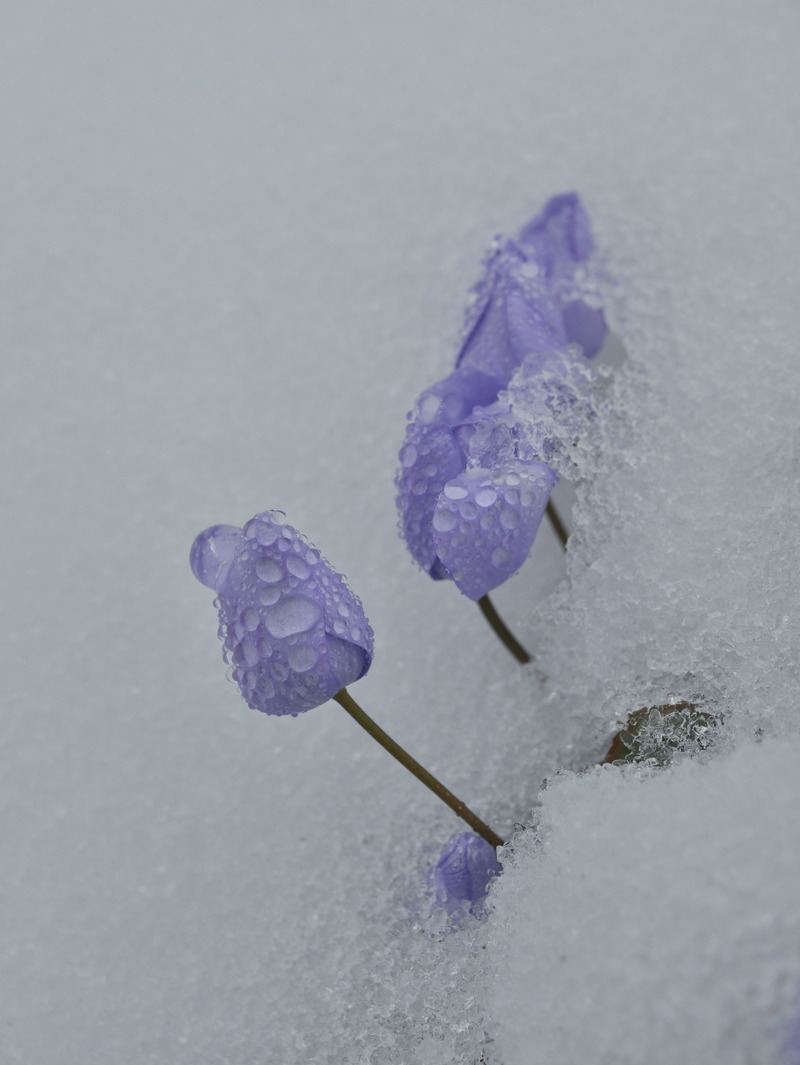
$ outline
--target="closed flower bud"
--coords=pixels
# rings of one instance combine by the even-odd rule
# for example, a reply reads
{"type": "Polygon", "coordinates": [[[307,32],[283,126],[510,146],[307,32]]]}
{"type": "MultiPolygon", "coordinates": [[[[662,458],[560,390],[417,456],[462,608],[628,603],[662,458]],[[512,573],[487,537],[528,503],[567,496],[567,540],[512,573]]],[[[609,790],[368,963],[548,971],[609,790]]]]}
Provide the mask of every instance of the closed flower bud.
{"type": "Polygon", "coordinates": [[[245,701],[252,708],[270,715],[295,715],[325,703],[347,685],[365,675],[371,664],[374,638],[360,600],[349,589],[346,582],[305,538],[287,523],[281,511],[269,511],[256,516],[241,529],[231,526],[212,526],[194,540],[190,558],[193,573],[201,583],[216,591],[224,656],[245,701]]]}

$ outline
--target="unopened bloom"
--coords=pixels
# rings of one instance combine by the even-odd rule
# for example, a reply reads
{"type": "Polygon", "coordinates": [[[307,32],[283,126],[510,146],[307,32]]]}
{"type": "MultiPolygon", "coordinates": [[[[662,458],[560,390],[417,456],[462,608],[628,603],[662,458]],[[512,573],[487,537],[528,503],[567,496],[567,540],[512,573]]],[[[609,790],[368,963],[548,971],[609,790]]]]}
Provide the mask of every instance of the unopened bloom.
{"type": "Polygon", "coordinates": [[[200,582],[216,591],[224,656],[245,701],[252,708],[270,715],[295,715],[327,702],[347,685],[365,675],[371,664],[374,638],[359,598],[352,593],[344,580],[305,538],[286,522],[281,511],[269,511],[255,516],[243,528],[221,525],[208,528],[195,539],[190,555],[191,569],[200,582]]]}
{"type": "Polygon", "coordinates": [[[465,903],[478,904],[487,895],[491,879],[501,874],[502,868],[494,849],[486,840],[472,832],[466,832],[452,839],[445,847],[434,871],[434,880],[437,902],[451,911],[465,908],[465,903]]]}
{"type": "Polygon", "coordinates": [[[455,372],[421,394],[409,418],[396,481],[400,531],[417,563],[435,579],[452,578],[463,593],[476,601],[513,575],[526,559],[558,476],[545,461],[552,446],[544,431],[540,449],[533,450],[516,422],[508,395],[499,396],[523,365],[525,386],[535,388],[538,373],[547,389],[542,402],[551,403],[554,372],[562,368],[566,378],[571,360],[595,355],[607,332],[602,311],[591,306],[585,266],[594,248],[587,216],[575,193],[553,197],[515,239],[498,246],[488,258],[467,314],[455,372]]]}

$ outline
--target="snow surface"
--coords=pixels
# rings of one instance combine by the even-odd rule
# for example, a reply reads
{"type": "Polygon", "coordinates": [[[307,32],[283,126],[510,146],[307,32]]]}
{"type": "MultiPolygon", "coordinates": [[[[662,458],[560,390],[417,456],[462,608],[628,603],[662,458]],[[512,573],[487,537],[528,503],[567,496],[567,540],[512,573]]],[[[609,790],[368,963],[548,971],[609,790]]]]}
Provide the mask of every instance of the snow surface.
{"type": "Polygon", "coordinates": [[[797,206],[800,12],[787,0],[459,2],[286,2],[8,1],[0,41],[3,131],[2,350],[4,682],[0,939],[3,1062],[31,1065],[280,1065],[284,1063],[560,1065],[791,1063],[800,1002],[798,651],[800,329],[797,206]],[[608,315],[618,343],[595,394],[596,416],[570,457],[576,476],[574,531],[566,561],[545,528],[525,568],[495,599],[537,661],[538,670],[517,668],[466,598],[414,571],[396,534],[392,481],[406,413],[419,390],[450,370],[464,300],[491,236],[515,231],[553,193],[576,188],[586,204],[602,254],[608,315]],[[317,544],[363,599],[376,634],[376,663],[354,692],[368,711],[497,830],[513,836],[487,918],[453,929],[431,901],[429,867],[462,824],[330,704],[292,721],[253,714],[224,678],[210,594],[191,578],[187,551],[198,530],[276,507],[317,544]],[[670,698],[701,697],[725,722],[715,748],[663,771],[595,767],[629,711],[670,698]]]}

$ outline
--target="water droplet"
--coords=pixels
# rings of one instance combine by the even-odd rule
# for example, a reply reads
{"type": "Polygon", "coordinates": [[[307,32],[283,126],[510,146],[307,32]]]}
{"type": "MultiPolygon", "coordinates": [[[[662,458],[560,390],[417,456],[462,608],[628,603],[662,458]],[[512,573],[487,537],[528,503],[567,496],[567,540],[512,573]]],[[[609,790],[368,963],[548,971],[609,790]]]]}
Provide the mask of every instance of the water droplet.
{"type": "Polygon", "coordinates": [[[505,548],[499,547],[492,552],[491,559],[492,564],[497,567],[503,566],[509,561],[510,557],[509,553],[505,548]]]}
{"type": "Polygon", "coordinates": [[[288,660],[290,668],[297,673],[303,673],[313,668],[318,659],[317,651],[313,647],[302,644],[291,649],[288,655],[288,660]]]}
{"type": "Polygon", "coordinates": [[[523,507],[528,507],[532,504],[534,497],[532,492],[528,490],[522,490],[520,494],[520,502],[523,507]]]}
{"type": "Polygon", "coordinates": [[[444,488],[444,494],[448,499],[455,500],[460,500],[466,498],[469,494],[467,489],[460,485],[452,483],[448,483],[444,488]]]}
{"type": "Polygon", "coordinates": [[[474,503],[470,501],[466,501],[461,504],[459,509],[461,515],[465,520],[470,521],[474,520],[477,516],[477,509],[474,503]]]}
{"type": "Polygon", "coordinates": [[[341,616],[345,618],[349,617],[351,612],[349,607],[345,602],[339,603],[337,608],[338,612],[341,616]]]}
{"type": "Polygon", "coordinates": [[[520,494],[517,490],[512,488],[513,489],[507,489],[504,494],[505,501],[513,507],[519,503],[520,494]]]}
{"type": "Polygon", "coordinates": [[[516,486],[520,484],[520,479],[519,475],[513,472],[510,472],[506,474],[505,480],[506,484],[512,486],[516,486]]]}
{"type": "Polygon", "coordinates": [[[284,553],[290,549],[292,545],[291,539],[282,536],[278,543],[278,550],[284,553]]]}
{"type": "Polygon", "coordinates": [[[259,522],[256,531],[256,540],[263,546],[271,546],[274,542],[278,535],[277,531],[273,525],[263,522],[259,522]]]}
{"type": "Polygon", "coordinates": [[[308,550],[305,555],[305,558],[309,565],[313,566],[317,565],[320,560],[320,555],[314,550],[308,550]]]}
{"type": "Polygon", "coordinates": [[[431,478],[435,476],[437,472],[437,468],[435,464],[430,463],[425,466],[424,471],[423,471],[428,478],[431,478]]]}
{"type": "Polygon", "coordinates": [[[279,589],[274,585],[262,589],[259,593],[258,597],[260,602],[266,606],[271,606],[279,600],[281,594],[279,589]]]}
{"type": "Polygon", "coordinates": [[[341,619],[335,619],[333,625],[334,632],[338,635],[342,635],[346,630],[346,626],[345,622],[341,619]]]}
{"type": "Polygon", "coordinates": [[[238,550],[242,542],[242,531],[238,528],[226,525],[216,525],[205,530],[197,536],[192,546],[190,556],[190,563],[194,576],[204,585],[216,591],[222,591],[227,581],[238,550]]]}
{"type": "Polygon", "coordinates": [[[244,675],[241,682],[243,688],[250,692],[255,688],[257,680],[257,676],[255,672],[249,669],[244,675]]]}
{"type": "Polygon", "coordinates": [[[411,488],[412,494],[419,495],[425,494],[427,487],[427,483],[423,478],[418,478],[412,483],[411,488]]]}
{"type": "Polygon", "coordinates": [[[433,422],[438,412],[441,405],[441,401],[437,396],[430,394],[426,394],[420,400],[418,405],[419,417],[420,421],[426,424],[433,422]]]}
{"type": "Polygon", "coordinates": [[[361,629],[357,626],[353,626],[350,632],[352,639],[358,641],[361,637],[361,629]]]}
{"type": "Polygon", "coordinates": [[[256,564],[256,572],[258,577],[264,582],[273,584],[278,582],[283,579],[284,575],[283,568],[274,559],[268,558],[262,558],[256,564]]]}
{"type": "Polygon", "coordinates": [[[475,501],[480,507],[485,508],[490,507],[497,500],[497,493],[494,488],[487,486],[481,486],[475,494],[475,501]]]}
{"type": "Polygon", "coordinates": [[[290,573],[302,580],[308,578],[310,574],[310,569],[307,563],[300,557],[293,555],[287,561],[287,568],[290,573]]]}
{"type": "Polygon", "coordinates": [[[247,666],[251,668],[257,665],[260,657],[255,643],[247,637],[240,646],[243,659],[247,666]]]}
{"type": "Polygon", "coordinates": [[[281,638],[309,630],[319,619],[321,615],[321,607],[315,602],[302,596],[289,596],[278,603],[268,613],[265,620],[265,626],[270,635],[281,638]]]}
{"type": "Polygon", "coordinates": [[[268,678],[263,678],[260,685],[260,694],[267,699],[274,697],[275,689],[272,681],[268,678]]]}
{"type": "Polygon", "coordinates": [[[260,621],[258,613],[253,608],[246,608],[241,615],[241,621],[246,631],[251,632],[255,630],[258,626],[260,621]]]}
{"type": "Polygon", "coordinates": [[[408,444],[401,450],[400,457],[401,463],[403,467],[408,468],[412,467],[416,461],[417,457],[417,450],[416,446],[412,444],[408,444]]]}
{"type": "Polygon", "coordinates": [[[457,522],[457,517],[455,513],[447,509],[440,508],[435,511],[432,524],[435,529],[440,532],[448,532],[454,528],[457,522]]]}
{"type": "Polygon", "coordinates": [[[262,637],[257,642],[257,647],[260,658],[267,658],[271,657],[273,652],[271,644],[266,638],[262,637]]]}
{"type": "Polygon", "coordinates": [[[503,527],[510,530],[515,528],[519,525],[520,517],[517,511],[510,508],[504,508],[500,514],[500,522],[503,527]]]}

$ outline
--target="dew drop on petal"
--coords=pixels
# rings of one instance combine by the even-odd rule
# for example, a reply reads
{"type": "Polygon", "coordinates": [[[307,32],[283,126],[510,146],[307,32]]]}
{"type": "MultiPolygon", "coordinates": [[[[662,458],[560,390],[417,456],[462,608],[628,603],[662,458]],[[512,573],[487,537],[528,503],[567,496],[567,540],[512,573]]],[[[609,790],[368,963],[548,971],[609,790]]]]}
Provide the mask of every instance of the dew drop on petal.
{"type": "Polygon", "coordinates": [[[497,493],[495,489],[489,486],[482,486],[475,494],[475,501],[477,505],[483,508],[491,507],[497,498],[497,493]]]}
{"type": "Polygon", "coordinates": [[[432,523],[435,530],[442,532],[447,532],[453,529],[457,522],[457,517],[455,513],[447,509],[440,508],[435,511],[432,523]]]}
{"type": "Polygon", "coordinates": [[[259,614],[253,608],[246,608],[241,615],[241,622],[247,632],[252,632],[259,626],[259,614]]]}
{"type": "Polygon", "coordinates": [[[491,559],[492,564],[497,567],[505,565],[509,560],[510,556],[508,551],[505,548],[499,547],[492,552],[491,559]]]}
{"type": "Polygon", "coordinates": [[[460,506],[460,513],[462,518],[469,521],[474,520],[477,516],[477,509],[474,503],[470,501],[465,501],[460,506]]]}
{"type": "Polygon", "coordinates": [[[502,510],[500,514],[500,522],[503,527],[510,530],[516,528],[519,524],[520,518],[518,512],[508,507],[502,510]]]}
{"type": "Polygon", "coordinates": [[[265,606],[271,606],[275,604],[280,597],[280,590],[274,585],[263,588],[260,592],[258,596],[260,602],[265,606]]]}
{"type": "Polygon", "coordinates": [[[519,501],[520,496],[518,491],[512,488],[507,490],[504,494],[505,501],[510,505],[515,506],[519,501]]]}
{"type": "Polygon", "coordinates": [[[449,483],[444,487],[444,493],[447,498],[453,500],[460,500],[466,498],[469,493],[467,489],[460,485],[449,483]]]}
{"type": "Polygon", "coordinates": [[[277,638],[283,638],[291,635],[309,630],[319,619],[321,615],[321,608],[316,602],[301,596],[289,596],[278,603],[266,614],[265,625],[269,634],[277,638]]]}
{"type": "Polygon", "coordinates": [[[261,558],[256,564],[256,572],[258,577],[266,583],[276,583],[282,580],[284,576],[283,568],[273,559],[269,558],[261,558]]]}
{"type": "Polygon", "coordinates": [[[216,525],[205,530],[197,536],[192,546],[190,556],[190,563],[194,576],[204,585],[216,591],[221,591],[225,586],[242,539],[242,531],[238,528],[226,525],[216,525]]]}
{"type": "Polygon", "coordinates": [[[290,649],[288,656],[288,662],[291,669],[296,673],[303,673],[313,668],[319,658],[316,651],[313,647],[303,644],[290,649]]]}
{"type": "Polygon", "coordinates": [[[310,567],[303,559],[294,555],[287,560],[287,568],[291,574],[302,580],[308,579],[310,573],[310,567]]]}
{"type": "Polygon", "coordinates": [[[337,608],[338,612],[341,616],[345,618],[350,616],[351,611],[349,606],[345,602],[340,602],[337,608]]]}
{"type": "Polygon", "coordinates": [[[401,465],[406,468],[412,467],[416,461],[417,457],[417,450],[416,446],[412,444],[407,444],[402,450],[400,454],[401,465]]]}
{"type": "Polygon", "coordinates": [[[429,425],[435,418],[441,405],[441,401],[437,396],[430,394],[426,394],[420,399],[418,407],[420,421],[429,425]]]}
{"type": "Polygon", "coordinates": [[[277,538],[278,533],[274,526],[263,522],[259,522],[256,531],[256,540],[263,546],[271,546],[277,538]]]}

